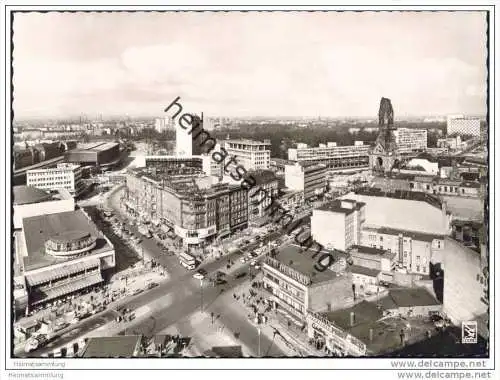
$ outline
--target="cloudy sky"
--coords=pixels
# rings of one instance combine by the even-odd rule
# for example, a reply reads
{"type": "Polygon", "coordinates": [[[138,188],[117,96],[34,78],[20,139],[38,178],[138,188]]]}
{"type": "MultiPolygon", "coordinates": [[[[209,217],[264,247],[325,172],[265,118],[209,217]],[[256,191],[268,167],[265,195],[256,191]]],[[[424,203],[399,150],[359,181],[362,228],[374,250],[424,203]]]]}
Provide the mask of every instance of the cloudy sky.
{"type": "Polygon", "coordinates": [[[486,14],[462,12],[390,13],[204,13],[136,13],[16,14],[14,20],[14,110],[17,118],[81,115],[160,115],[173,98],[178,96],[188,112],[204,111],[206,115],[245,116],[376,116],[380,96],[392,98],[396,116],[425,115],[442,115],[450,113],[486,114],[486,14]]]}

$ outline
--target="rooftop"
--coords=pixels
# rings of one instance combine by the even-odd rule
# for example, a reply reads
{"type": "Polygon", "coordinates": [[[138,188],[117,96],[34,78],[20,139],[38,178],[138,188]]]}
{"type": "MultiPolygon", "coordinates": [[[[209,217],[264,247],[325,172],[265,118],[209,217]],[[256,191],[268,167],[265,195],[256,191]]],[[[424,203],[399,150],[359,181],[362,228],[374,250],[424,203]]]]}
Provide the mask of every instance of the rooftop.
{"type": "Polygon", "coordinates": [[[362,202],[356,202],[355,200],[347,199],[336,199],[324,205],[320,206],[317,210],[334,212],[339,213],[343,213],[348,215],[357,210],[359,210],[366,204],[362,202]],[[344,202],[347,202],[353,204],[353,208],[348,208],[343,205],[344,202]]]}
{"type": "Polygon", "coordinates": [[[53,196],[49,193],[43,190],[34,187],[21,185],[23,186],[13,186],[14,198],[14,205],[20,205],[37,203],[49,201],[53,199],[53,196]]]}
{"type": "MultiPolygon", "coordinates": [[[[274,258],[275,259],[285,266],[292,269],[309,278],[313,284],[328,281],[336,278],[336,274],[330,270],[326,270],[322,272],[316,270],[314,267],[317,262],[317,258],[313,258],[312,255],[316,253],[314,246],[308,250],[303,250],[300,246],[293,244],[282,247],[274,258]]],[[[336,258],[336,262],[341,256],[344,257],[346,256],[340,252],[336,252],[328,251],[336,258]]]]}
{"type": "Polygon", "coordinates": [[[45,253],[45,242],[50,239],[65,239],[68,237],[90,235],[97,238],[96,247],[90,251],[90,255],[106,251],[112,248],[99,232],[93,223],[82,210],[78,210],[46,215],[36,216],[23,219],[23,229],[25,236],[27,256],[23,257],[25,271],[29,271],[72,260],[67,258],[54,257],[45,253]]]}
{"type": "Polygon", "coordinates": [[[278,180],[278,179],[273,171],[269,170],[262,169],[260,170],[256,170],[248,171],[246,175],[251,176],[255,179],[257,184],[263,184],[278,180]]]}
{"type": "Polygon", "coordinates": [[[226,142],[239,144],[254,145],[271,145],[271,144],[270,140],[267,140],[267,139],[263,141],[247,139],[241,138],[243,139],[229,139],[225,140],[226,142]]]}
{"type": "Polygon", "coordinates": [[[141,335],[126,335],[124,336],[102,337],[94,337],[89,339],[82,355],[85,358],[130,358],[138,354],[136,351],[140,345],[141,339],[141,335]]]}
{"type": "Polygon", "coordinates": [[[359,274],[371,277],[376,277],[380,274],[381,270],[373,269],[357,265],[351,265],[349,268],[352,273],[359,274]]]}
{"type": "Polygon", "coordinates": [[[436,239],[444,239],[443,235],[418,232],[392,228],[386,227],[370,227],[368,226],[364,228],[367,231],[371,231],[383,234],[395,236],[396,235],[402,234],[403,236],[411,238],[413,240],[420,241],[424,241],[431,242],[436,239]]]}
{"type": "Polygon", "coordinates": [[[423,288],[404,288],[400,289],[393,289],[389,290],[389,296],[394,302],[398,307],[426,306],[433,305],[440,305],[440,303],[427,289],[423,288]]]}
{"type": "Polygon", "coordinates": [[[394,252],[390,252],[387,250],[385,250],[373,247],[368,246],[356,245],[352,245],[350,251],[348,252],[352,255],[357,253],[370,255],[374,255],[383,257],[384,256],[387,258],[391,259],[398,253],[394,252]]]}
{"type": "Polygon", "coordinates": [[[120,145],[118,144],[120,143],[112,142],[100,142],[102,143],[98,143],[90,144],[73,149],[72,152],[86,151],[89,152],[99,152],[108,150],[113,148],[120,145]]]}

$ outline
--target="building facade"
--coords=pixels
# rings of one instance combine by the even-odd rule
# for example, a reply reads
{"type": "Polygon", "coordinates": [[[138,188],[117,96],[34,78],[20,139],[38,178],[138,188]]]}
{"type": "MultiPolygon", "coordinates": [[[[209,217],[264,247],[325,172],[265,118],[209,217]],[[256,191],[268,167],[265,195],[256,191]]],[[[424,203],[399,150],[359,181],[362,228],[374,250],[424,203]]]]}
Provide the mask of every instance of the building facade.
{"type": "Polygon", "coordinates": [[[62,188],[66,189],[73,195],[78,195],[83,189],[82,174],[82,170],[80,166],[75,164],[59,163],[56,168],[49,168],[29,170],[26,172],[27,180],[27,186],[32,186],[44,190],[56,190],[62,188]]]}
{"type": "Polygon", "coordinates": [[[290,148],[288,151],[288,160],[294,162],[314,164],[322,164],[326,165],[328,171],[333,171],[351,169],[360,169],[367,168],[369,164],[369,145],[364,145],[362,141],[356,141],[354,145],[350,146],[339,146],[334,142],[329,142],[326,144],[321,144],[317,147],[308,147],[307,144],[299,143],[296,148],[290,148]]]}
{"type": "Polygon", "coordinates": [[[350,277],[339,275],[331,270],[320,272],[313,270],[314,260],[301,253],[299,248],[288,246],[283,249],[274,257],[270,255],[266,256],[262,269],[264,274],[264,289],[268,294],[268,299],[272,307],[277,311],[295,321],[304,322],[308,310],[319,311],[333,310],[340,307],[346,298],[352,297],[351,282],[350,277]]]}
{"type": "Polygon", "coordinates": [[[248,192],[248,219],[249,223],[258,225],[265,222],[269,213],[270,206],[274,199],[278,197],[279,190],[278,183],[278,179],[271,170],[259,170],[257,171],[251,171],[247,173],[254,178],[256,182],[256,186],[248,192]]]}
{"type": "Polygon", "coordinates": [[[479,118],[469,117],[460,116],[449,116],[447,120],[447,135],[457,134],[462,136],[466,135],[471,136],[481,136],[481,121],[479,118]]]}
{"type": "Polygon", "coordinates": [[[365,246],[374,248],[385,251],[389,254],[395,255],[395,261],[399,267],[405,269],[408,273],[415,274],[426,275],[430,274],[430,264],[441,263],[443,259],[442,254],[444,250],[445,238],[441,235],[436,235],[414,232],[382,227],[378,228],[370,227],[364,227],[361,232],[361,244],[365,246]]]}
{"type": "Polygon", "coordinates": [[[397,146],[400,151],[405,151],[409,152],[416,151],[424,151],[427,147],[427,130],[425,129],[401,128],[397,128],[394,132],[397,146]]]}
{"type": "MultiPolygon", "coordinates": [[[[77,210],[67,212],[36,216],[23,219],[23,232],[16,258],[20,263],[21,272],[15,277],[15,284],[24,286],[28,309],[39,306],[70,295],[76,292],[99,284],[104,281],[104,272],[115,267],[115,252],[112,243],[97,228],[83,211],[77,210]]],[[[21,293],[21,287],[17,286],[19,300],[25,299],[21,293]]],[[[20,308],[23,302],[19,302],[20,308]]]]}
{"type": "Polygon", "coordinates": [[[223,145],[229,156],[234,156],[238,164],[244,167],[247,171],[251,170],[268,169],[270,168],[270,158],[271,154],[270,147],[271,145],[270,140],[259,141],[244,139],[240,139],[236,140],[225,140],[223,145]]]}
{"type": "Polygon", "coordinates": [[[304,200],[309,200],[318,196],[324,193],[326,189],[327,177],[327,169],[325,165],[321,164],[305,164],[296,162],[294,165],[285,165],[285,186],[289,189],[295,191],[303,191],[304,195],[304,200]]]}
{"type": "Polygon", "coordinates": [[[361,228],[365,220],[365,204],[348,199],[336,200],[313,210],[311,221],[311,234],[314,240],[328,249],[334,249],[344,251],[354,245],[360,244],[361,238],[361,228]]]}
{"type": "Polygon", "coordinates": [[[246,228],[248,224],[248,192],[240,186],[223,183],[213,184],[212,177],[196,175],[181,175],[175,176],[157,174],[143,170],[135,170],[127,174],[127,199],[125,204],[129,211],[144,221],[151,221],[155,224],[173,228],[176,235],[182,238],[184,245],[198,245],[229,234],[237,230],[246,228]]]}

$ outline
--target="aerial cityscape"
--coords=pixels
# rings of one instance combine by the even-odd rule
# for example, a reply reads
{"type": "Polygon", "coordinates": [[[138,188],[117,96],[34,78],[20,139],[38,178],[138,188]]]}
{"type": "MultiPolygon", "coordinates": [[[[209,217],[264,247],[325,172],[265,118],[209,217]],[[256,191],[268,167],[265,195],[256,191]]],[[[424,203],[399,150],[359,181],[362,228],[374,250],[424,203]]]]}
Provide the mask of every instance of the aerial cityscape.
{"type": "Polygon", "coordinates": [[[38,13],[14,14],[12,159],[11,350],[12,358],[263,358],[442,357],[489,358],[490,349],[489,167],[488,142],[486,12],[300,13],[38,13]]]}

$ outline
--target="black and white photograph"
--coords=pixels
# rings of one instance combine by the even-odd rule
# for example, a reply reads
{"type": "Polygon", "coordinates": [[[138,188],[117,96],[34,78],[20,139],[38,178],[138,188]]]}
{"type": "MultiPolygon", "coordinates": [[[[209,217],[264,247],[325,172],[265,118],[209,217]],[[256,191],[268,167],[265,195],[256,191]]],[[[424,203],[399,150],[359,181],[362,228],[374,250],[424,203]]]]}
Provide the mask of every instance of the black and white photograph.
{"type": "Polygon", "coordinates": [[[5,24],[5,362],[6,378],[43,377],[48,378],[106,378],[114,375],[104,369],[141,371],[179,369],[342,369],[341,378],[378,378],[425,378],[494,379],[494,169],[494,94],[495,24],[494,5],[419,6],[388,4],[381,6],[324,6],[96,5],[68,5],[9,5],[4,8],[5,24]]]}

